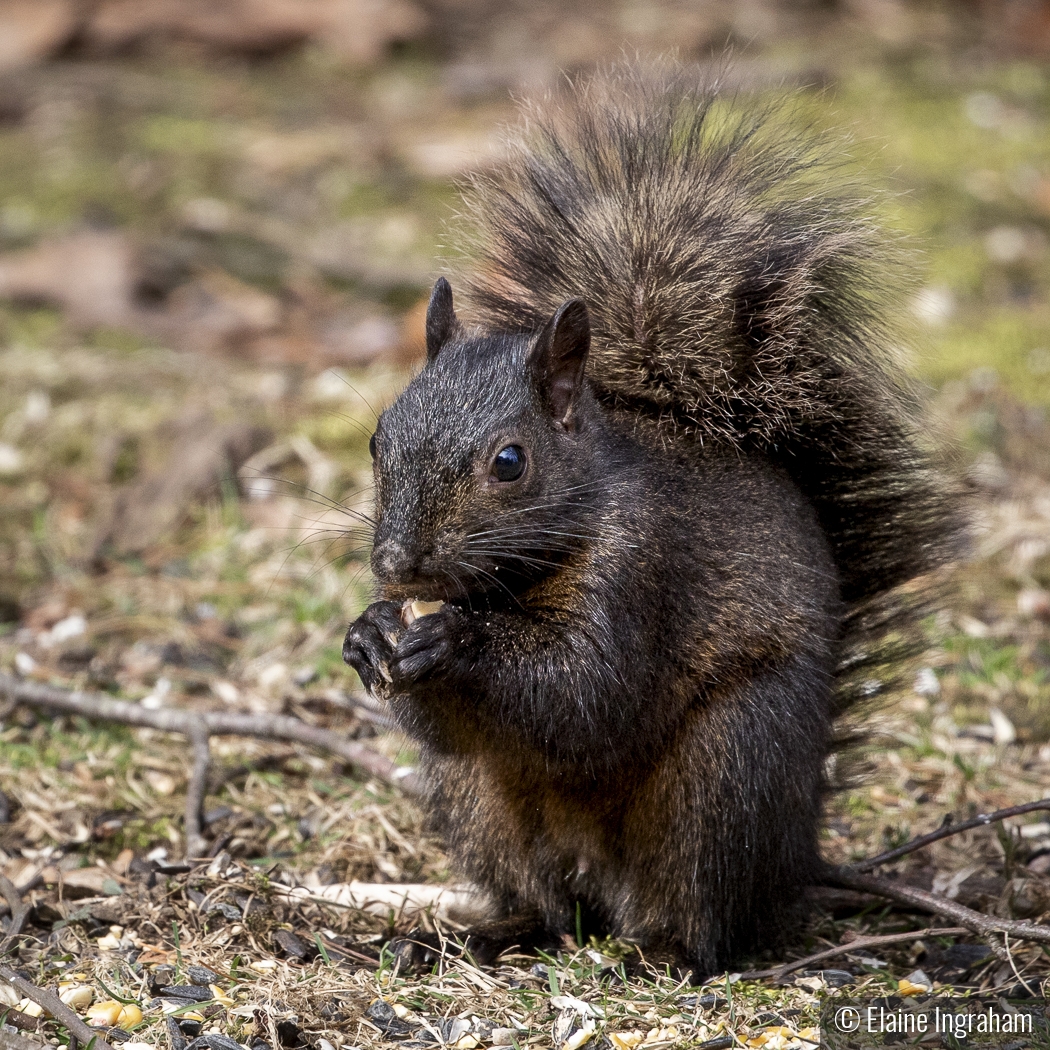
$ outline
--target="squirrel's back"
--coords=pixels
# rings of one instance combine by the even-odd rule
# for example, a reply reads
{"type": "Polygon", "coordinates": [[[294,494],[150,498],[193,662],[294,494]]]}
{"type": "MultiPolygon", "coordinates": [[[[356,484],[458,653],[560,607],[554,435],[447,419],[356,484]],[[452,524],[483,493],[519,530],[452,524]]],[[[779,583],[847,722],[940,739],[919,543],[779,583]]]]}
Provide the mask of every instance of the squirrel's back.
{"type": "Polygon", "coordinates": [[[686,70],[642,71],[627,66],[576,84],[562,96],[530,110],[506,164],[474,180],[467,200],[480,223],[480,256],[470,286],[482,323],[501,330],[535,330],[567,299],[579,297],[588,304],[593,334],[587,373],[600,400],[659,419],[664,427],[770,457],[782,465],[812,502],[835,558],[851,620],[845,634],[887,636],[885,620],[872,614],[882,595],[940,564],[952,545],[949,502],[915,436],[912,399],[895,360],[884,316],[887,248],[843,174],[843,147],[803,126],[783,107],[730,100],[686,70]]]}

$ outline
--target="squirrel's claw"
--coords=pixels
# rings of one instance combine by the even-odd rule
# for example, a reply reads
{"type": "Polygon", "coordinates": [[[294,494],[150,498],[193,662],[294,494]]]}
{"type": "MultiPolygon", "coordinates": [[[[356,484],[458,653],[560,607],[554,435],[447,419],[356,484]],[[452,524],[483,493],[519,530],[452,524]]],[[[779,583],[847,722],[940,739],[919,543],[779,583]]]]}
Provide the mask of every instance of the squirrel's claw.
{"type": "Polygon", "coordinates": [[[404,629],[400,619],[400,606],[397,602],[381,601],[373,604],[350,626],[344,640],[342,652],[344,661],[356,670],[366,689],[372,691],[390,681],[390,674],[387,668],[398,638],[404,629]]]}
{"type": "Polygon", "coordinates": [[[415,620],[400,638],[389,661],[389,671],[395,688],[407,686],[438,673],[448,667],[457,644],[459,614],[446,606],[439,611],[415,620]]]}

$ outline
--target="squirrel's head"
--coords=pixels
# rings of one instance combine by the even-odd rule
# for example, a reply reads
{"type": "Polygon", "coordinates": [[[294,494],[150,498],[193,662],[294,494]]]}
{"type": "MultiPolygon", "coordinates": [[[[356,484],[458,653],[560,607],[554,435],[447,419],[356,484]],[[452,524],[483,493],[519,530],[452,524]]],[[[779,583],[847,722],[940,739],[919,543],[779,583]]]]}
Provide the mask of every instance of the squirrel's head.
{"type": "Polygon", "coordinates": [[[442,277],[434,287],[426,317],[427,363],[394,404],[381,415],[370,445],[374,461],[377,524],[371,564],[387,598],[447,599],[493,591],[514,592],[524,582],[546,573],[583,538],[579,520],[593,486],[587,466],[592,397],[583,376],[591,339],[587,308],[581,300],[568,301],[535,334],[469,333],[455,317],[450,285],[442,277]]]}

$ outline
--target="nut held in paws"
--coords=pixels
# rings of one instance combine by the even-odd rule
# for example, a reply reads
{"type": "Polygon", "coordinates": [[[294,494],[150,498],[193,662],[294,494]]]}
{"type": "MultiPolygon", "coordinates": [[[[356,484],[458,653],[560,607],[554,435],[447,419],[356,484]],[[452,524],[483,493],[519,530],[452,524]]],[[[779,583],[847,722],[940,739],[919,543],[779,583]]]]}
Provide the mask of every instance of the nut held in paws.
{"type": "Polygon", "coordinates": [[[443,601],[428,602],[415,600],[410,600],[403,604],[401,612],[401,620],[405,627],[410,626],[415,620],[439,611],[444,605],[443,601]]]}

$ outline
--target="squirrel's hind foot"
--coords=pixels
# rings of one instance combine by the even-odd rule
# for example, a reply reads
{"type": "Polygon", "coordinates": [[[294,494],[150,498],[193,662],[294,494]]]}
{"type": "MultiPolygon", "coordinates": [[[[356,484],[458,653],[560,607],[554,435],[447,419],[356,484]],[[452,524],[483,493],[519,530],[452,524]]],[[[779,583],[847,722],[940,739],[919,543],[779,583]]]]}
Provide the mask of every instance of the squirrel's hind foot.
{"type": "Polygon", "coordinates": [[[703,983],[703,973],[695,961],[690,959],[682,950],[672,945],[657,945],[643,949],[635,946],[635,950],[624,958],[622,963],[623,973],[627,978],[642,978],[650,980],[657,976],[668,974],[677,982],[687,983],[691,986],[703,983]]]}
{"type": "Polygon", "coordinates": [[[486,966],[494,965],[503,953],[513,948],[527,952],[538,948],[557,947],[558,937],[550,933],[538,915],[525,914],[481,923],[471,927],[456,939],[443,937],[438,934],[415,930],[405,937],[395,938],[388,943],[387,949],[399,963],[402,970],[417,972],[431,968],[442,959],[467,956],[479,965],[486,966]]]}

